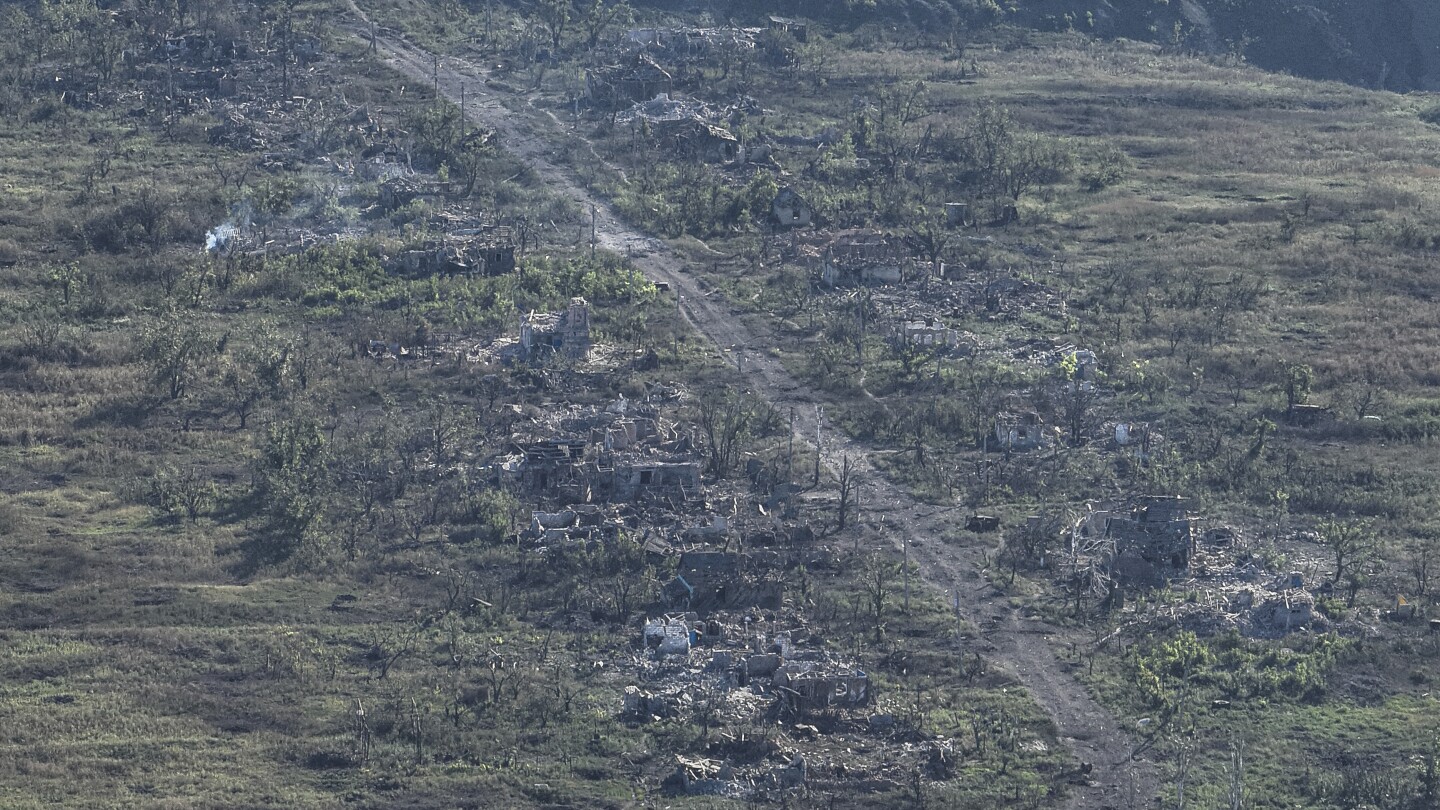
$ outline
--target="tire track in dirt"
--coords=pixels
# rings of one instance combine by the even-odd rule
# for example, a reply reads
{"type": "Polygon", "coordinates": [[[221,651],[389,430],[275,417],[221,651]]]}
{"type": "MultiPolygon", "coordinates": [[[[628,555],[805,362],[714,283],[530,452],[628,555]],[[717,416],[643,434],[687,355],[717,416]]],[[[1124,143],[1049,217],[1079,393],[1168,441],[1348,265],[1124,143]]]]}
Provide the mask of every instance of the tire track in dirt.
{"type": "MultiPolygon", "coordinates": [[[[457,105],[464,94],[466,113],[472,122],[496,130],[504,147],[522,160],[556,191],[594,211],[597,245],[630,258],[651,280],[667,282],[678,295],[680,312],[689,325],[716,345],[723,358],[728,350],[744,350],[744,372],[755,392],[781,408],[793,407],[796,435],[811,441],[822,428],[821,459],[832,470],[839,469],[845,456],[865,481],[872,512],[883,502],[888,524],[908,538],[910,553],[926,580],[958,596],[959,611],[979,629],[979,638],[969,646],[1015,676],[1053,720],[1059,737],[1076,759],[1092,768],[1085,781],[1072,784],[1066,806],[1075,810],[1107,810],[1148,805],[1159,789],[1155,763],[1131,757],[1136,742],[1063,666],[1048,638],[1056,631],[1019,615],[983,575],[987,547],[946,544],[938,540],[960,514],[958,509],[923,505],[873,469],[868,460],[874,451],[825,424],[815,405],[825,405],[826,397],[795,380],[777,359],[749,347],[761,345],[735,309],[685,271],[685,261],[661,241],[629,225],[605,198],[582,187],[572,173],[551,159],[566,136],[539,122],[540,113],[522,120],[505,108],[485,85],[485,70],[456,57],[439,58],[386,32],[374,34],[375,51],[398,72],[429,86],[437,77],[440,93],[457,105]]],[[[348,30],[369,43],[373,26],[352,0],[349,5],[361,23],[348,30]]]]}

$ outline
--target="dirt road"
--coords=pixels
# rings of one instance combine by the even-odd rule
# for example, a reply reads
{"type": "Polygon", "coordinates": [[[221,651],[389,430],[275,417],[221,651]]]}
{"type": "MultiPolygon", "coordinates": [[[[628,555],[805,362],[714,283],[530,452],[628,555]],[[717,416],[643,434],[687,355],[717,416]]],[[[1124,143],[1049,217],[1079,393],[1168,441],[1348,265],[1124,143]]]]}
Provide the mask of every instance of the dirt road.
{"type": "MultiPolygon", "coordinates": [[[[936,539],[961,516],[958,511],[919,503],[870,468],[867,460],[873,451],[822,425],[822,458],[834,470],[847,454],[867,483],[867,501],[886,504],[887,523],[909,540],[910,554],[926,577],[940,588],[957,593],[960,611],[982,631],[977,650],[1016,676],[1054,720],[1059,736],[1077,759],[1093,768],[1086,784],[1073,785],[1067,806],[1079,810],[1148,806],[1159,784],[1153,763],[1130,759],[1136,741],[1066,670],[1047,638],[1053,631],[1016,613],[980,573],[986,548],[945,544],[936,539]]],[[[565,136],[539,114],[522,117],[510,113],[486,86],[483,68],[452,57],[439,58],[383,31],[374,37],[377,52],[398,71],[428,85],[438,76],[439,91],[458,105],[464,92],[467,114],[477,124],[496,129],[504,146],[527,163],[557,192],[594,211],[598,246],[634,257],[634,262],[651,280],[667,282],[678,295],[685,319],[722,351],[763,344],[721,296],[707,294],[677,253],[623,221],[607,200],[584,189],[571,173],[550,159],[555,150],[565,148],[565,136]]],[[[813,440],[819,416],[813,404],[824,404],[826,397],[795,380],[778,360],[758,351],[746,351],[743,368],[755,392],[781,407],[795,406],[795,431],[801,436],[813,440]]],[[[352,10],[360,21],[353,33],[368,40],[370,23],[352,2],[352,10]]]]}

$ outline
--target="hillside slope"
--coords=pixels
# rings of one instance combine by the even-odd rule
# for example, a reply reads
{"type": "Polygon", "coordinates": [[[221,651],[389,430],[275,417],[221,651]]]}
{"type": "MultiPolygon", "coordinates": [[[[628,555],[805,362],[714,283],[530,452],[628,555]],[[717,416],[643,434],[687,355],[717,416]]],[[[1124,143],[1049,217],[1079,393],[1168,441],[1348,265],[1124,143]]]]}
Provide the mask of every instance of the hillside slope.
{"type": "Polygon", "coordinates": [[[1242,54],[1247,60],[1265,69],[1401,92],[1440,89],[1440,6],[1420,0],[1315,0],[1299,3],[1270,0],[1185,0],[1175,3],[1140,0],[1038,0],[1018,5],[1017,20],[1042,28],[1069,27],[1107,37],[1117,36],[1173,44],[1202,52],[1242,54]]]}

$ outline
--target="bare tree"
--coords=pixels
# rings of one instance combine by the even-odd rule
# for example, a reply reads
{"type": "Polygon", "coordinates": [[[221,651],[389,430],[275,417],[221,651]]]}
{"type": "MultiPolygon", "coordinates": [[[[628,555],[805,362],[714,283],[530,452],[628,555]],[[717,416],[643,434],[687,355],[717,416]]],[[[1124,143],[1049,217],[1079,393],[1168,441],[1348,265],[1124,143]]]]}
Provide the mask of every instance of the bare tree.
{"type": "Polygon", "coordinates": [[[613,0],[609,3],[604,0],[593,0],[584,11],[579,23],[585,32],[587,50],[594,50],[605,31],[614,23],[628,19],[633,12],[628,3],[623,0],[613,0]]]}
{"type": "Polygon", "coordinates": [[[1232,737],[1230,744],[1229,784],[1228,797],[1228,810],[1244,810],[1244,768],[1243,747],[1238,738],[1232,737]]]}
{"type": "Polygon", "coordinates": [[[865,561],[862,582],[877,643],[883,641],[885,618],[900,570],[900,565],[879,555],[873,555],[865,561]]]}
{"type": "Polygon", "coordinates": [[[1079,446],[1090,422],[1094,404],[1098,396],[1095,386],[1077,380],[1066,384],[1062,392],[1059,403],[1072,446],[1079,446]]]}
{"type": "Polygon", "coordinates": [[[706,438],[706,449],[708,456],[708,472],[716,478],[725,478],[738,461],[742,446],[755,422],[756,412],[753,402],[740,395],[729,393],[721,396],[702,398],[698,404],[700,426],[706,438]]]}
{"type": "Polygon", "coordinates": [[[1436,571],[1440,566],[1440,534],[1436,534],[1433,529],[1426,529],[1412,540],[1406,551],[1406,560],[1410,574],[1414,580],[1416,588],[1416,595],[1422,597],[1427,593],[1429,585],[1436,571]]]}
{"type": "Polygon", "coordinates": [[[572,19],[571,5],[570,0],[542,0],[536,8],[536,12],[543,27],[550,38],[552,49],[558,52],[561,47],[567,28],[572,19]]]}
{"type": "Polygon", "coordinates": [[[843,531],[848,524],[849,512],[854,505],[860,484],[855,466],[847,454],[842,457],[842,464],[838,479],[837,531],[843,531]]]}

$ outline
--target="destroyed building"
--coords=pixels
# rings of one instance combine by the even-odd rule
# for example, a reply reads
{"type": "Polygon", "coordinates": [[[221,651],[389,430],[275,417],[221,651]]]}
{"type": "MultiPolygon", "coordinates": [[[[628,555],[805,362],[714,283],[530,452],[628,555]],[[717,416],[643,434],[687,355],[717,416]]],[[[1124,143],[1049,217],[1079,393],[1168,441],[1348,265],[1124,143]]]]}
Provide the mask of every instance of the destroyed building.
{"type": "Polygon", "coordinates": [[[557,356],[572,360],[582,360],[587,359],[591,346],[589,309],[585,299],[576,297],[572,299],[567,309],[557,313],[530,313],[521,317],[519,331],[518,360],[529,363],[557,356]]]}
{"type": "Polygon", "coordinates": [[[693,614],[673,614],[648,621],[644,626],[643,639],[646,647],[655,651],[658,656],[688,654],[696,639],[697,633],[692,628],[698,617],[693,614]]]}
{"type": "Polygon", "coordinates": [[[662,785],[662,790],[668,795],[711,796],[739,799],[745,797],[747,790],[737,781],[734,768],[728,764],[714,760],[677,756],[678,768],[662,785]]]}
{"type": "Polygon", "coordinates": [[[1195,549],[1198,521],[1192,510],[1192,500],[1178,497],[1153,496],[1140,498],[1128,504],[1094,509],[1080,521],[1075,531],[1076,538],[1104,538],[1113,543],[1113,558],[1106,564],[1111,573],[1120,584],[1148,587],[1161,587],[1170,579],[1187,571],[1195,549]]]}
{"type": "Polygon", "coordinates": [[[1023,413],[1004,412],[997,414],[995,422],[995,435],[1000,449],[1009,452],[1024,452],[1043,448],[1046,442],[1045,427],[1040,415],[1032,410],[1023,413]]]}
{"type": "Polygon", "coordinates": [[[855,708],[867,705],[870,699],[869,677],[866,673],[857,669],[839,668],[812,661],[788,662],[776,670],[773,683],[780,697],[782,705],[796,713],[818,712],[836,708],[855,708]]]}
{"type": "Polygon", "coordinates": [[[729,608],[755,608],[778,610],[782,606],[784,593],[782,583],[758,574],[762,569],[752,556],[726,551],[691,550],[680,554],[676,577],[663,589],[663,595],[671,605],[702,613],[729,608]]]}
{"type": "Polygon", "coordinates": [[[1072,368],[1071,374],[1074,380],[1085,382],[1093,382],[1099,377],[1099,363],[1097,355],[1093,351],[1085,349],[1079,349],[1072,345],[1066,345],[1057,349],[1052,356],[1051,363],[1061,365],[1069,364],[1072,368]]]}
{"type": "Polygon", "coordinates": [[[714,163],[729,162],[735,160],[740,151],[738,139],[727,129],[695,118],[661,120],[655,123],[652,130],[658,144],[679,156],[714,163]]]}
{"type": "Polygon", "coordinates": [[[613,469],[613,498],[620,501],[644,501],[667,502],[678,504],[699,499],[701,495],[700,464],[689,460],[643,457],[624,457],[616,460],[613,469]]]}
{"type": "Polygon", "coordinates": [[[682,27],[664,28],[636,28],[628,30],[623,41],[624,46],[634,49],[641,49],[673,59],[681,60],[705,58],[728,52],[754,51],[755,46],[754,31],[732,27],[720,28],[682,27]]]}
{"type": "Polygon", "coordinates": [[[512,230],[504,225],[457,232],[440,239],[429,240],[400,253],[396,259],[397,269],[411,275],[429,275],[447,273],[494,276],[504,275],[514,272],[516,265],[515,253],[516,247],[512,230]]]}
{"type": "Polygon", "coordinates": [[[592,105],[609,108],[622,107],[627,104],[653,98],[658,95],[672,93],[676,84],[673,75],[657,63],[654,58],[643,52],[637,52],[622,64],[587,69],[585,76],[585,95],[592,105]]]}
{"type": "Polygon", "coordinates": [[[652,129],[668,122],[676,122],[686,120],[710,121],[719,120],[719,113],[709,105],[699,100],[684,96],[673,96],[667,93],[660,93],[651,98],[636,103],[616,114],[615,118],[616,124],[648,124],[652,129]]]}
{"type": "Polygon", "coordinates": [[[453,193],[453,187],[449,182],[436,179],[424,179],[408,176],[392,176],[382,182],[379,189],[378,201],[381,207],[388,211],[400,208],[416,200],[441,198],[453,193]]]}
{"type": "MultiPolygon", "coordinates": [[[[675,506],[698,503],[704,496],[699,463],[693,456],[693,442],[687,430],[680,430],[674,422],[662,418],[656,405],[634,403],[622,397],[602,408],[592,406],[554,417],[549,426],[550,438],[516,443],[509,452],[493,457],[487,465],[490,480],[497,485],[523,490],[532,496],[566,504],[613,503],[650,503],[675,506]]],[[[704,535],[709,526],[692,530],[704,535]]]]}
{"type": "Polygon", "coordinates": [[[501,483],[508,481],[537,496],[553,498],[569,504],[592,502],[595,477],[592,471],[594,464],[586,458],[587,443],[579,440],[550,439],[516,447],[517,451],[501,459],[493,466],[501,483]]]}
{"type": "Polygon", "coordinates": [[[770,30],[788,34],[798,42],[804,43],[808,41],[808,27],[806,23],[794,19],[777,16],[769,16],[769,26],[770,30]]]}
{"type": "Polygon", "coordinates": [[[981,303],[986,310],[993,313],[1015,314],[1037,308],[1063,308],[1063,299],[1056,291],[1045,285],[1028,279],[1012,278],[1002,278],[987,283],[980,291],[977,303],[981,303]]]}
{"type": "Polygon", "coordinates": [[[772,203],[772,214],[776,222],[783,227],[803,227],[809,225],[812,220],[813,212],[807,201],[793,189],[788,186],[780,189],[772,203]]]}
{"type": "Polygon", "coordinates": [[[821,258],[821,281],[828,286],[850,286],[862,284],[891,284],[900,282],[905,277],[905,271],[912,259],[903,239],[878,231],[861,229],[840,232],[825,246],[821,258]]]}
{"type": "Polygon", "coordinates": [[[563,542],[595,542],[613,540],[619,535],[620,521],[597,505],[578,503],[556,512],[532,511],[530,525],[524,534],[526,538],[548,545],[563,542]]]}
{"type": "Polygon", "coordinates": [[[936,350],[952,350],[960,346],[962,341],[961,332],[945,325],[932,316],[919,320],[901,322],[898,332],[899,339],[906,345],[936,350]]]}

